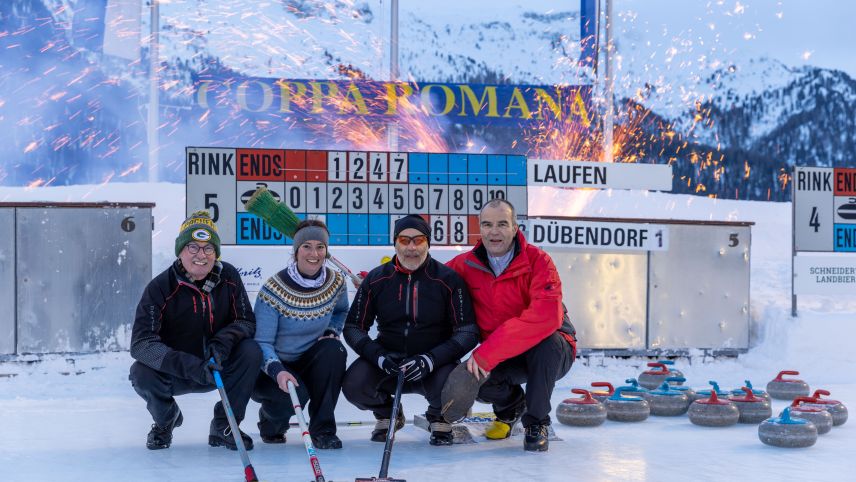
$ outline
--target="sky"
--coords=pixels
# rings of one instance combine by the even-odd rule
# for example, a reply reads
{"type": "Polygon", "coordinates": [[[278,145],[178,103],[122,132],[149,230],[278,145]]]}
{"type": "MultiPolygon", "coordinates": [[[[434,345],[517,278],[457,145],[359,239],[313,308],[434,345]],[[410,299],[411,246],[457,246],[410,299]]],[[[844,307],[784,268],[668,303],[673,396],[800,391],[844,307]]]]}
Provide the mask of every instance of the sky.
{"type": "Polygon", "coordinates": [[[629,40],[638,35],[633,30],[649,33],[664,46],[680,48],[681,44],[700,55],[717,48],[724,53],[735,51],[754,56],[771,56],[788,65],[809,65],[842,70],[856,77],[856,57],[852,52],[852,45],[856,44],[856,34],[848,21],[856,15],[856,3],[830,0],[810,1],[788,0],[698,1],[656,0],[615,0],[614,9],[621,19],[618,25],[629,40]],[[671,39],[681,40],[669,45],[671,39]]]}

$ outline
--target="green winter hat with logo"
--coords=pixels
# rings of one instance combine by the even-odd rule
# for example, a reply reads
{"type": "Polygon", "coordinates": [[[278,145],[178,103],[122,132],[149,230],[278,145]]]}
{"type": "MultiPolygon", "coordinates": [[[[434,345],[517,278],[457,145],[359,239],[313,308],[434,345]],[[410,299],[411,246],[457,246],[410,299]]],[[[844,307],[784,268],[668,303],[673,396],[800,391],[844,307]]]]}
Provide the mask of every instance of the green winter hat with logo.
{"type": "Polygon", "coordinates": [[[175,254],[178,257],[183,248],[191,241],[199,241],[208,242],[214,246],[217,258],[220,258],[220,239],[218,233],[217,228],[208,211],[201,210],[193,213],[182,223],[180,230],[175,243],[175,254]]]}

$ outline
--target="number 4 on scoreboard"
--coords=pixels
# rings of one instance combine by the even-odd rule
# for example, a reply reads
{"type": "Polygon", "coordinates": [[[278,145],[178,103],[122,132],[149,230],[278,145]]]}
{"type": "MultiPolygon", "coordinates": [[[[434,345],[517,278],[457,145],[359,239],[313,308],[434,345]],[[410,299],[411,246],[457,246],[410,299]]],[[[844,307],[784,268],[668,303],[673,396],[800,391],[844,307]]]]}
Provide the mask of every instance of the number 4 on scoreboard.
{"type": "Polygon", "coordinates": [[[809,221],[809,226],[814,228],[814,232],[817,233],[819,230],[820,224],[818,211],[816,206],[811,208],[812,210],[809,221]]]}

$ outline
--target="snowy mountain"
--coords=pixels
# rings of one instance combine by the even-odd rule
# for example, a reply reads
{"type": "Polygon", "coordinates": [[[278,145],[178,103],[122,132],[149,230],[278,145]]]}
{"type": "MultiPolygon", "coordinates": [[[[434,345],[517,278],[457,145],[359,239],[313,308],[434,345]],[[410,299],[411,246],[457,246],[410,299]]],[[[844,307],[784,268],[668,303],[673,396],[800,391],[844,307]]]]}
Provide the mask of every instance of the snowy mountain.
{"type": "Polygon", "coordinates": [[[853,155],[856,151],[856,81],[844,72],[807,67],[789,68],[775,60],[761,59],[750,64],[748,69],[721,69],[707,80],[716,96],[699,106],[701,111],[708,111],[709,121],[698,126],[696,134],[708,144],[720,143],[730,147],[743,149],[774,158],[786,159],[789,164],[832,166],[852,165],[853,155]]]}

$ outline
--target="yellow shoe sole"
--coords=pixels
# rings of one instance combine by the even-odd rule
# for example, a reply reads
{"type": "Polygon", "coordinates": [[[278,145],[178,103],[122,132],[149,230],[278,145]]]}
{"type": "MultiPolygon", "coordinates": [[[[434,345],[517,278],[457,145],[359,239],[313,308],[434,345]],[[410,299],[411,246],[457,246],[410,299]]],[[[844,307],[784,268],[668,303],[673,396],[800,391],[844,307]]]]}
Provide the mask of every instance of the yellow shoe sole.
{"type": "Polygon", "coordinates": [[[499,440],[507,438],[510,436],[512,427],[504,422],[498,421],[494,421],[486,428],[485,433],[486,438],[493,440],[499,440]]]}

